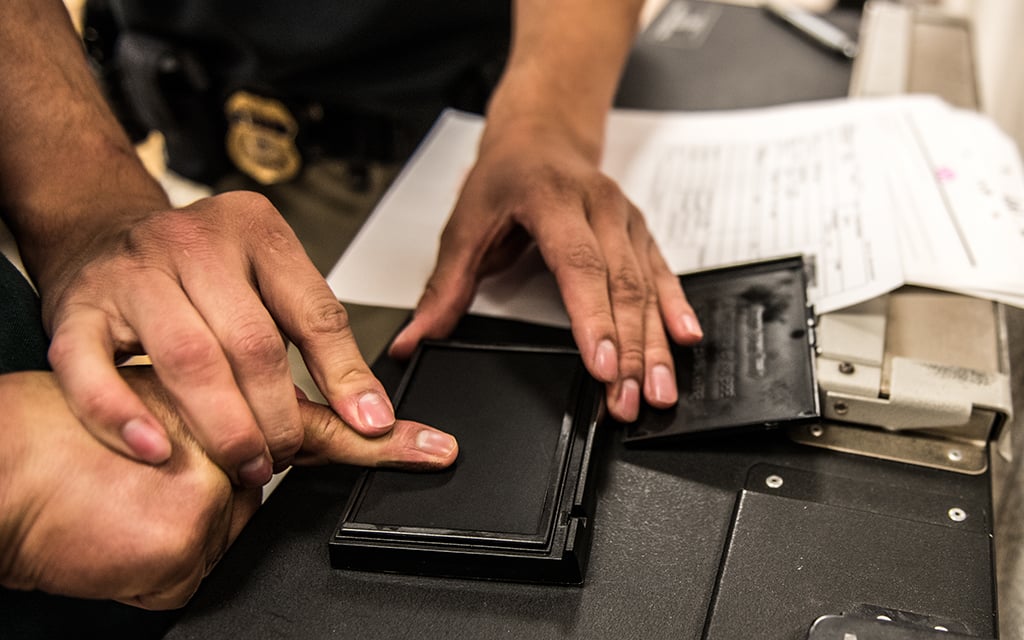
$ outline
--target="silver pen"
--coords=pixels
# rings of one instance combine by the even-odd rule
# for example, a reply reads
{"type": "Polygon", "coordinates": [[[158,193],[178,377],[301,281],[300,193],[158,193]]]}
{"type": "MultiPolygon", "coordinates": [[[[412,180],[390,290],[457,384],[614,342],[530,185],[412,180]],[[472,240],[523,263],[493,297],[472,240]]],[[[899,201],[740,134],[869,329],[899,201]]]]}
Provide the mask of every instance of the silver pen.
{"type": "Polygon", "coordinates": [[[858,47],[856,42],[840,29],[817,15],[796,6],[774,2],[767,2],[761,6],[766,12],[782,21],[824,48],[852,59],[857,55],[858,47]]]}

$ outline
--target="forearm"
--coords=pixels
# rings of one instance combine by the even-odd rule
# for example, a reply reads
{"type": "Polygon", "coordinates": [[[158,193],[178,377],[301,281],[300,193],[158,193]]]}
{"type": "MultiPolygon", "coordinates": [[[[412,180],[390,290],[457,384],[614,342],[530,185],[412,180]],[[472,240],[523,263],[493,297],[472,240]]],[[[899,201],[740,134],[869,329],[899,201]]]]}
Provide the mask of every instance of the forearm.
{"type": "Polygon", "coordinates": [[[5,88],[0,97],[0,210],[16,235],[27,266],[39,285],[45,286],[55,261],[68,259],[66,248],[88,241],[101,225],[111,225],[111,218],[168,206],[164,192],[141,164],[130,141],[108,107],[87,64],[82,47],[63,4],[58,0],[8,0],[0,17],[0,42],[4,42],[4,55],[0,57],[0,83],[5,88]]]}
{"type": "Polygon", "coordinates": [[[571,136],[577,144],[596,160],[600,155],[607,112],[610,108],[622,69],[636,31],[643,0],[517,0],[514,6],[513,40],[508,66],[488,108],[488,127],[492,129],[519,123],[538,126],[544,123],[571,136]]]}

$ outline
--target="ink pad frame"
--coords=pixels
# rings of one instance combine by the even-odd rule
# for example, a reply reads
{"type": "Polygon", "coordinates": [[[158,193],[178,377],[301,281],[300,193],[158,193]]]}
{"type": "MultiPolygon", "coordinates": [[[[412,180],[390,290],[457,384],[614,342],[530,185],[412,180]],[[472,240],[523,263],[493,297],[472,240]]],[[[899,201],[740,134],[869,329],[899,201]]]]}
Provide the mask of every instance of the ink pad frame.
{"type": "Polygon", "coordinates": [[[421,473],[375,469],[364,472],[351,495],[328,549],[334,568],[491,580],[572,585],[583,584],[593,528],[594,486],[591,470],[596,431],[603,417],[603,388],[587,374],[577,351],[569,348],[425,341],[413,357],[394,399],[397,417],[423,422],[452,433],[460,442],[459,459],[446,471],[421,473]]]}

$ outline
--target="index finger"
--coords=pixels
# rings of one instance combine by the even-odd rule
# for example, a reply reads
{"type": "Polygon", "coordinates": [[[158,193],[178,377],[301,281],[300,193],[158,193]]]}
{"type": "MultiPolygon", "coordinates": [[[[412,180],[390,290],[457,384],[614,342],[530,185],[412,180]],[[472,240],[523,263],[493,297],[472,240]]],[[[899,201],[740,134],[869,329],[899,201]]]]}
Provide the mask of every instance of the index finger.
{"type": "Polygon", "coordinates": [[[530,230],[547,265],[555,277],[568,314],[574,339],[589,372],[601,382],[610,383],[619,377],[619,345],[609,289],[608,266],[596,236],[584,217],[572,211],[552,211],[547,215],[538,217],[534,228],[530,230]]]}
{"type": "Polygon", "coordinates": [[[304,252],[298,240],[282,220],[285,229],[279,229],[271,240],[272,247],[252,247],[254,269],[257,286],[269,311],[283,332],[296,344],[317,386],[335,411],[356,430],[367,435],[379,435],[388,431],[395,422],[394,410],[382,385],[373,374],[362,356],[348,320],[348,314],[304,252]]]}

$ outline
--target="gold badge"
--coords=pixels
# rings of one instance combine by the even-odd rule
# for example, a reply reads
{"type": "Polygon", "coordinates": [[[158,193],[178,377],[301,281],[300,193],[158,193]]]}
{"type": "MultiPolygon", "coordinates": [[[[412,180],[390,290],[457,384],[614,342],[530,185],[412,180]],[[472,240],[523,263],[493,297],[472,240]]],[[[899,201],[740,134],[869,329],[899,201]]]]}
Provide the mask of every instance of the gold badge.
{"type": "Polygon", "coordinates": [[[225,105],[228,127],[226,143],[228,155],[239,169],[260,183],[266,185],[284,182],[296,176],[301,168],[301,157],[295,141],[299,129],[296,120],[282,102],[243,91],[238,91],[231,95],[225,105]]]}

